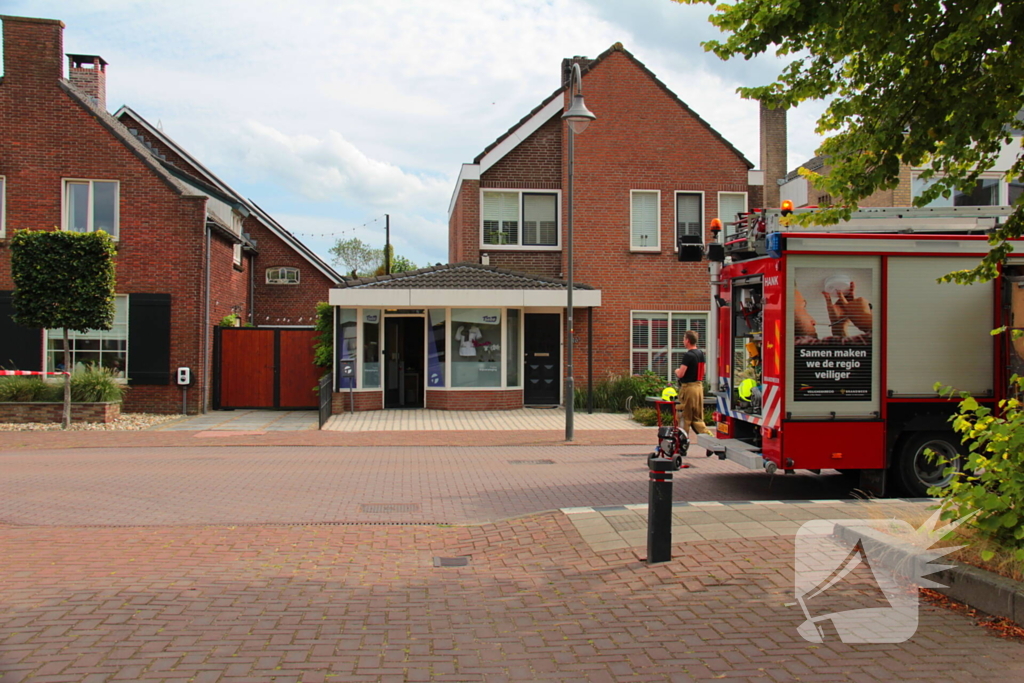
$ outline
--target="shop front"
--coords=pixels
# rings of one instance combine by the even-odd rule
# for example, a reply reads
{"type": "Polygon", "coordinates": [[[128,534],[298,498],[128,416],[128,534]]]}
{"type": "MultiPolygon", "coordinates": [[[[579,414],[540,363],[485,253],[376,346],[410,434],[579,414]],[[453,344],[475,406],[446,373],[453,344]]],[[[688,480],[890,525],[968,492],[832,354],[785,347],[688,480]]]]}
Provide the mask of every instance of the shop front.
{"type": "MultiPolygon", "coordinates": [[[[471,264],[455,264],[384,278],[357,279],[330,291],[335,320],[335,411],[422,408],[457,410],[515,409],[528,405],[555,405],[563,402],[563,368],[564,320],[567,292],[564,283],[471,264]],[[345,376],[341,369],[354,364],[354,372],[345,376]]],[[[584,286],[574,288],[574,310],[600,306],[600,292],[584,286]]]]}

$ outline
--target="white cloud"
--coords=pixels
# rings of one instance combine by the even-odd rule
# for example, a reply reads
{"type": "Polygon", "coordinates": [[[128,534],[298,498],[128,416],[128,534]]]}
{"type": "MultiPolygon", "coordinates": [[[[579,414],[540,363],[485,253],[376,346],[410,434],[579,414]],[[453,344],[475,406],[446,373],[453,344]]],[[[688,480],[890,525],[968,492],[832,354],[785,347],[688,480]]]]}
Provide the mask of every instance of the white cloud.
{"type": "MultiPolygon", "coordinates": [[[[577,55],[596,56],[618,40],[755,164],[759,164],[757,106],[739,99],[735,87],[765,84],[779,69],[774,58],[722,63],[698,44],[720,34],[705,21],[710,7],[683,6],[665,0],[517,0],[514,4],[471,0],[368,2],[364,0],[177,0],[172,3],[135,0],[0,0],[6,13],[64,19],[66,52],[102,55],[108,62],[108,105],[113,110],[124,102],[155,123],[218,175],[272,213],[316,220],[340,206],[339,216],[405,215],[423,238],[408,246],[431,262],[447,260],[446,209],[460,164],[469,161],[558,87],[561,58],[577,55]]],[[[790,166],[808,159],[816,145],[811,115],[799,110],[790,116],[790,166]]]]}
{"type": "Polygon", "coordinates": [[[405,172],[396,165],[370,158],[338,132],[331,129],[323,139],[304,134],[287,135],[267,125],[254,121],[246,121],[240,131],[239,142],[244,145],[241,161],[249,172],[282,181],[293,191],[315,201],[346,201],[380,209],[403,208],[411,212],[434,213],[443,209],[453,181],[448,178],[427,177],[405,172]]]}

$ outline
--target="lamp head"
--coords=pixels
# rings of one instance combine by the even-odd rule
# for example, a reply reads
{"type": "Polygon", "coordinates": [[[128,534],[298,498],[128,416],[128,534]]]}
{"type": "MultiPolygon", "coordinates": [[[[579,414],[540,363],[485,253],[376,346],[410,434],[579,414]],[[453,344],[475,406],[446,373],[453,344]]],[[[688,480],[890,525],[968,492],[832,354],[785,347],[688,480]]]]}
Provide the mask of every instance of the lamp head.
{"type": "Polygon", "coordinates": [[[583,95],[579,93],[573,95],[572,103],[569,109],[562,114],[562,119],[567,120],[574,133],[578,134],[583,132],[587,127],[591,121],[595,120],[596,116],[585,106],[583,95]]]}

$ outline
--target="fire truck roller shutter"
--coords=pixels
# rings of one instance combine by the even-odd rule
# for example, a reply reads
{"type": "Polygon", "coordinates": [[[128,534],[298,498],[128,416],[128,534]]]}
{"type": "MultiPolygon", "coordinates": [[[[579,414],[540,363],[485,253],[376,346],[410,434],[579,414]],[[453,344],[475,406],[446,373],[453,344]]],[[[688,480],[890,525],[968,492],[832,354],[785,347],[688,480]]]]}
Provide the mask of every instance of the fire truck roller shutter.
{"type": "Polygon", "coordinates": [[[990,332],[993,328],[993,282],[979,283],[969,286],[936,282],[937,278],[956,270],[972,268],[977,264],[977,257],[891,257],[889,261],[887,303],[887,388],[895,396],[935,396],[933,385],[937,382],[982,396],[994,390],[993,363],[993,343],[990,332]]]}

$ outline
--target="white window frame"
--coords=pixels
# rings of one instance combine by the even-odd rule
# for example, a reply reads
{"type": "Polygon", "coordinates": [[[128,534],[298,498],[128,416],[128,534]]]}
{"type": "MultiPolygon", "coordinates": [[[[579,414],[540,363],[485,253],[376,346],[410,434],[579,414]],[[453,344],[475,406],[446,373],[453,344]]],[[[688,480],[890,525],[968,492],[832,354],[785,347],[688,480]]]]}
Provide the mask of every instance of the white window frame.
{"type": "Polygon", "coordinates": [[[743,198],[743,212],[749,212],[749,197],[747,192],[719,191],[717,194],[717,212],[718,218],[722,221],[724,231],[723,240],[726,240],[733,234],[728,231],[727,225],[736,221],[736,214],[724,215],[722,207],[722,200],[723,196],[734,196],[741,195],[743,198]]]}
{"type": "MultiPolygon", "coordinates": [[[[978,180],[998,180],[998,202],[992,206],[1002,205],[1008,205],[1009,201],[1009,183],[1005,178],[1003,173],[990,171],[979,174],[978,180]]],[[[911,179],[911,201],[915,200],[918,195],[916,194],[915,187],[920,178],[921,172],[913,172],[911,179]]],[[[928,179],[929,184],[938,180],[944,176],[937,174],[928,179]]],[[[939,206],[933,208],[954,208],[952,207],[943,207],[939,206]]]]}
{"type": "MultiPolygon", "coordinates": [[[[705,333],[698,341],[698,348],[706,351],[708,342],[710,319],[710,312],[698,310],[663,310],[637,309],[630,311],[629,324],[629,372],[633,374],[633,352],[643,350],[634,346],[632,337],[635,317],[639,315],[662,315],[666,316],[667,329],[666,334],[667,374],[666,381],[674,384],[676,380],[674,371],[678,366],[673,359],[673,352],[683,348],[683,339],[673,340],[672,325],[673,316],[702,317],[705,322],[705,333]]],[[[653,352],[654,348],[649,343],[646,351],[653,352]]],[[[648,370],[651,370],[650,356],[648,356],[648,370]]]]}
{"type": "Polygon", "coordinates": [[[680,195],[694,195],[699,196],[700,214],[700,244],[704,244],[706,239],[705,235],[707,221],[705,215],[705,193],[701,190],[677,190],[674,195],[674,212],[675,216],[674,225],[674,250],[678,253],[679,230],[678,199],[680,195]]]}
{"type": "Polygon", "coordinates": [[[629,236],[630,252],[641,253],[661,253],[661,190],[644,190],[630,189],[629,214],[629,225],[630,223],[629,236]],[[654,194],[656,197],[656,202],[657,212],[655,234],[656,238],[656,245],[637,246],[633,244],[633,199],[636,194],[654,194]]]}
{"type": "MultiPolygon", "coordinates": [[[[117,383],[128,384],[130,329],[130,296],[118,294],[114,298],[123,302],[125,313],[124,329],[125,333],[124,367],[122,371],[122,377],[114,378],[117,383]]],[[[52,371],[48,363],[49,353],[50,330],[43,328],[43,360],[44,368],[48,371],[52,371]]],[[[59,327],[56,331],[60,335],[55,337],[63,346],[63,332],[59,332],[59,327]]],[[[78,333],[73,330],[69,330],[69,342],[75,338],[78,333]]],[[[62,361],[62,351],[57,351],[61,356],[62,361]]],[[[61,376],[56,376],[58,380],[61,376]]]]}
{"type": "Polygon", "coordinates": [[[265,272],[266,284],[271,285],[296,285],[300,284],[301,275],[300,268],[287,266],[268,267],[265,272]],[[294,272],[295,279],[291,280],[284,276],[286,272],[294,272]],[[273,277],[271,273],[277,271],[273,277]]]}
{"type": "Polygon", "coordinates": [[[113,179],[91,178],[62,178],[61,205],[61,229],[69,232],[70,218],[68,212],[69,208],[67,199],[69,185],[85,183],[89,183],[89,200],[87,212],[88,220],[88,232],[94,232],[93,219],[93,201],[94,193],[93,184],[97,182],[110,182],[115,184],[114,217],[114,228],[115,234],[110,235],[114,241],[118,241],[120,236],[120,181],[113,179]]]}
{"type": "Polygon", "coordinates": [[[481,188],[479,194],[479,248],[484,251],[545,251],[550,252],[561,251],[562,247],[561,239],[563,226],[562,217],[562,201],[561,190],[518,188],[481,188]],[[518,244],[487,244],[484,240],[484,194],[489,192],[506,193],[518,193],[517,203],[519,213],[518,244]],[[554,195],[556,204],[556,245],[522,245],[524,233],[523,218],[524,209],[523,199],[523,194],[541,194],[554,195]]]}
{"type": "Polygon", "coordinates": [[[5,217],[7,204],[6,199],[6,177],[1,175],[0,176],[0,240],[6,237],[5,227],[5,217]]]}
{"type": "Polygon", "coordinates": [[[242,245],[238,243],[232,244],[232,251],[233,265],[238,267],[242,267],[242,245]]]}

